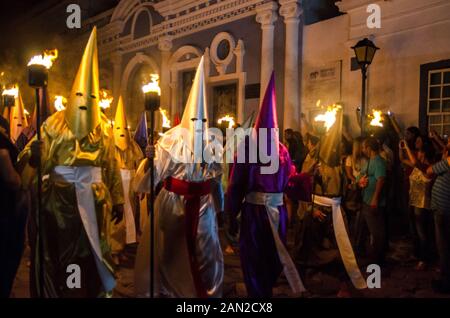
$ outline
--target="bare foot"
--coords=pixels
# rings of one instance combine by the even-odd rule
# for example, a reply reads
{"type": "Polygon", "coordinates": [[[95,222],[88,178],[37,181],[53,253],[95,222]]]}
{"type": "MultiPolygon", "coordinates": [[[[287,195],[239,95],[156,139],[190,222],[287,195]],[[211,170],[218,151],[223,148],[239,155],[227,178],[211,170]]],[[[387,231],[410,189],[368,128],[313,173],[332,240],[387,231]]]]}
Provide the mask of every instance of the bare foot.
{"type": "Polygon", "coordinates": [[[225,249],[224,253],[228,255],[232,255],[235,254],[234,250],[231,245],[227,245],[225,249]]]}

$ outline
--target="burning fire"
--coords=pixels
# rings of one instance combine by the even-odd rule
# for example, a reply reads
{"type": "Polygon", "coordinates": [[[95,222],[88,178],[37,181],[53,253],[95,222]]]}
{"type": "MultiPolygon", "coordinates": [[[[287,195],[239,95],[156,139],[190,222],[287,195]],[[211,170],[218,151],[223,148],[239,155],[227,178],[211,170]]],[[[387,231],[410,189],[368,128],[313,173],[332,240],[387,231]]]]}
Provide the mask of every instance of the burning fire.
{"type": "Polygon", "coordinates": [[[168,119],[167,115],[167,111],[161,108],[159,108],[159,110],[162,116],[163,121],[162,123],[162,127],[165,128],[171,128],[170,120],[168,119]]]}
{"type": "Polygon", "coordinates": [[[42,65],[49,69],[52,67],[54,60],[56,60],[58,56],[58,52],[57,48],[52,50],[45,50],[43,54],[44,55],[37,55],[31,58],[31,59],[28,64],[28,66],[33,65],[42,65]]]}
{"type": "Polygon", "coordinates": [[[14,98],[18,98],[18,88],[16,84],[13,88],[9,89],[4,89],[2,93],[3,96],[7,95],[10,96],[14,96],[14,98]]]}
{"type": "Polygon", "coordinates": [[[334,124],[336,120],[336,114],[339,109],[341,109],[340,105],[333,104],[332,106],[327,106],[327,110],[324,114],[320,114],[315,117],[314,121],[317,122],[324,122],[324,126],[326,127],[326,131],[330,131],[329,130],[334,124]]]}
{"type": "Polygon", "coordinates": [[[371,126],[383,127],[382,119],[383,120],[382,116],[382,112],[374,109],[373,111],[372,109],[372,115],[368,115],[373,118],[372,119],[370,123],[370,127],[371,126]]]}
{"type": "Polygon", "coordinates": [[[235,123],[234,118],[232,116],[226,115],[223,117],[218,119],[218,124],[222,124],[223,121],[228,122],[228,128],[230,129],[234,127],[235,123]]]}
{"type": "Polygon", "coordinates": [[[61,96],[55,96],[55,99],[54,106],[56,110],[57,111],[61,111],[65,109],[64,103],[65,104],[67,103],[67,99],[65,97],[61,96]]]}
{"type": "Polygon", "coordinates": [[[113,98],[108,96],[108,94],[106,90],[101,90],[100,92],[101,98],[99,102],[99,106],[103,109],[107,109],[111,107],[110,106],[113,100],[113,98]]]}
{"type": "Polygon", "coordinates": [[[143,92],[145,93],[152,92],[156,92],[160,97],[161,93],[161,90],[158,84],[159,79],[159,75],[157,74],[151,74],[151,82],[150,82],[142,87],[143,92]]]}

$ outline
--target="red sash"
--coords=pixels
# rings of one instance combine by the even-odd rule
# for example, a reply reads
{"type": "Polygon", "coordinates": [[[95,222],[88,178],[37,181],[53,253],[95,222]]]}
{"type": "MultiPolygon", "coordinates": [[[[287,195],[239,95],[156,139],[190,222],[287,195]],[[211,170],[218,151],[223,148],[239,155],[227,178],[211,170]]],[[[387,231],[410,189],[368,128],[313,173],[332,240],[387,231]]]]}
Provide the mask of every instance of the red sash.
{"type": "Polygon", "coordinates": [[[185,218],[186,222],[185,225],[186,239],[189,257],[190,265],[196,291],[199,298],[207,298],[207,292],[202,282],[198,264],[196,257],[196,238],[199,220],[200,202],[201,196],[208,195],[210,192],[210,182],[209,180],[202,182],[193,182],[176,179],[172,177],[165,178],[164,185],[165,189],[176,194],[184,196],[185,204],[185,218]]]}

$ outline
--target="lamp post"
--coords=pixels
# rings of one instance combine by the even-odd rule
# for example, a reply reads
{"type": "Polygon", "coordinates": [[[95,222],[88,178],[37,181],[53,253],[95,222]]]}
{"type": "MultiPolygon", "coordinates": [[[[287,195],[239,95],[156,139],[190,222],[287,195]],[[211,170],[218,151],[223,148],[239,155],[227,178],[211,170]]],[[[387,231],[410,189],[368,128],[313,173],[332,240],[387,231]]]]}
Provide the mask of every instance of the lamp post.
{"type": "Polygon", "coordinates": [[[374,43],[367,38],[362,39],[354,46],[351,48],[354,50],[357,61],[361,69],[362,75],[362,85],[361,108],[360,118],[361,134],[364,135],[365,133],[365,128],[366,106],[366,91],[367,71],[368,67],[372,62],[376,52],[379,48],[374,45],[374,43]]]}
{"type": "MultiPolygon", "coordinates": [[[[150,112],[150,127],[149,144],[153,146],[154,145],[155,113],[159,109],[161,92],[160,88],[157,83],[159,76],[155,74],[151,74],[152,81],[148,84],[143,86],[145,109],[150,112]]],[[[154,202],[155,198],[154,179],[154,173],[155,171],[153,158],[149,158],[150,172],[150,201],[149,205],[150,223],[150,297],[154,298],[154,245],[155,247],[154,238],[155,238],[154,231],[154,202]]]]}

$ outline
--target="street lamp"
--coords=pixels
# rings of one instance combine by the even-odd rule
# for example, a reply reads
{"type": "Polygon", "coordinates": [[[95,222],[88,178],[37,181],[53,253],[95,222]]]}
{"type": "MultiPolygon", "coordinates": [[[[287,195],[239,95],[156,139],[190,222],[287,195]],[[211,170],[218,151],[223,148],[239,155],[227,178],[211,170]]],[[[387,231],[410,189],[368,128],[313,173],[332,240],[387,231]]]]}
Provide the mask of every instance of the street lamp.
{"type": "Polygon", "coordinates": [[[362,39],[354,46],[351,48],[354,50],[357,61],[361,69],[362,75],[362,92],[361,109],[360,120],[361,130],[361,134],[364,135],[365,127],[366,105],[366,91],[367,69],[370,64],[371,64],[376,52],[379,48],[374,45],[374,43],[367,38],[362,39]]]}

